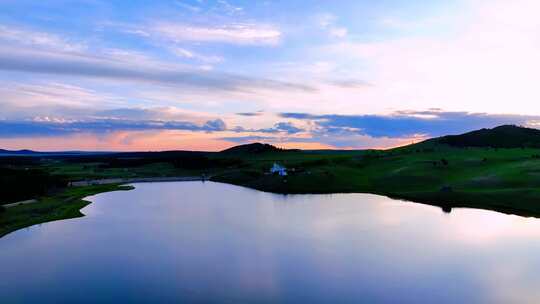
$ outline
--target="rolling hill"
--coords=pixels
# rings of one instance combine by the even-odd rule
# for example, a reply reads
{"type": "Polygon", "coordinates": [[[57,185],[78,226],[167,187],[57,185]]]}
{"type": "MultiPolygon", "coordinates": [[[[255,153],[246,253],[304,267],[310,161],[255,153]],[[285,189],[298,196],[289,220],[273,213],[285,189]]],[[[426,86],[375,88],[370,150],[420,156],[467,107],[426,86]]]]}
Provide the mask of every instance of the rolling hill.
{"type": "Polygon", "coordinates": [[[481,147],[504,148],[540,148],[540,130],[536,129],[512,125],[504,125],[489,129],[482,129],[459,135],[450,135],[432,139],[426,141],[423,143],[438,144],[444,144],[455,147],[481,147]]]}
{"type": "Polygon", "coordinates": [[[230,154],[257,154],[269,152],[275,152],[280,151],[282,150],[270,144],[256,143],[251,143],[253,144],[238,145],[222,151],[219,153],[230,154]]]}

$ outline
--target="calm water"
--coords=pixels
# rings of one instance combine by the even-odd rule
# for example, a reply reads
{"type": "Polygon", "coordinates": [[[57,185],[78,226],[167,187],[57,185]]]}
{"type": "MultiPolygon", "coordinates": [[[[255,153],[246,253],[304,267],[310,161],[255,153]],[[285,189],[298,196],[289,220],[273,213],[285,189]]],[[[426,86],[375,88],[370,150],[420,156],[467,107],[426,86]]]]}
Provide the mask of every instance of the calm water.
{"type": "Polygon", "coordinates": [[[267,303],[457,303],[534,303],[540,298],[540,221],[486,211],[462,209],[446,214],[436,207],[396,201],[375,195],[355,194],[283,196],[218,183],[183,182],[172,183],[138,184],[135,191],[107,193],[91,197],[94,203],[83,209],[84,218],[50,223],[19,231],[0,239],[0,303],[98,303],[122,299],[126,302],[267,303]]]}

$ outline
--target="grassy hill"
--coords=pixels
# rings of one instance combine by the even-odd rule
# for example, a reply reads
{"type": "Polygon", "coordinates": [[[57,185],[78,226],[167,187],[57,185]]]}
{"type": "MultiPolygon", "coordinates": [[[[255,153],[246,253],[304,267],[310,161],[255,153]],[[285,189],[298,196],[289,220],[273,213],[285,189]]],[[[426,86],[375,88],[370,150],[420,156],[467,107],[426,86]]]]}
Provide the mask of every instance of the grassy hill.
{"type": "Polygon", "coordinates": [[[540,130],[513,126],[502,126],[491,129],[484,129],[460,135],[439,137],[417,144],[384,151],[352,151],[342,154],[328,154],[323,151],[314,155],[304,151],[290,158],[273,156],[287,167],[296,170],[285,178],[266,174],[263,168],[268,168],[269,163],[260,162],[252,167],[239,170],[231,170],[222,175],[216,176],[216,180],[272,192],[285,193],[316,193],[365,192],[385,195],[398,198],[440,206],[447,210],[453,207],[469,207],[489,209],[528,216],[540,216],[540,130]]]}
{"type": "Polygon", "coordinates": [[[504,125],[491,129],[482,129],[459,135],[451,135],[433,139],[426,141],[429,143],[448,144],[447,145],[458,147],[482,147],[505,148],[516,148],[527,147],[540,148],[540,130],[512,125],[504,125]]]}
{"type": "Polygon", "coordinates": [[[258,154],[272,152],[277,152],[282,150],[270,144],[257,143],[253,143],[251,144],[239,145],[222,151],[219,153],[228,154],[258,154]]]}

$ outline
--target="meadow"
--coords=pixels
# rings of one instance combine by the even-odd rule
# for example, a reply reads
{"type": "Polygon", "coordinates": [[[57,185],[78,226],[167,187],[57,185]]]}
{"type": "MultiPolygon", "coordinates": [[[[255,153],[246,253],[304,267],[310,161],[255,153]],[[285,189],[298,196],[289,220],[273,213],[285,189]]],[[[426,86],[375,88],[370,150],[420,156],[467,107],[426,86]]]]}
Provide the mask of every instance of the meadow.
{"type": "Polygon", "coordinates": [[[199,177],[214,181],[233,184],[269,192],[286,194],[325,193],[370,193],[439,206],[447,213],[457,207],[478,208],[525,216],[540,217],[540,148],[537,144],[538,133],[532,134],[513,142],[517,136],[513,136],[507,132],[529,133],[530,129],[515,127],[507,127],[494,131],[477,131],[459,137],[445,137],[408,146],[386,150],[283,150],[269,145],[255,144],[239,146],[220,152],[196,152],[178,151],[162,152],[118,153],[91,155],[53,155],[16,158],[0,158],[0,169],[9,173],[2,176],[1,182],[4,190],[0,194],[1,205],[29,199],[37,199],[37,203],[0,209],[0,235],[37,223],[53,220],[81,216],[79,210],[88,203],[80,199],[92,194],[121,189],[119,185],[98,185],[83,187],[71,187],[71,182],[99,180],[115,178],[182,177],[199,177]],[[276,162],[287,169],[287,176],[271,173],[270,169],[276,162]],[[493,132],[503,132],[503,136],[493,137],[493,132]],[[487,138],[491,146],[481,142],[487,138]],[[526,139],[530,146],[521,145],[526,139]],[[482,146],[472,146],[480,142],[482,146]]]}

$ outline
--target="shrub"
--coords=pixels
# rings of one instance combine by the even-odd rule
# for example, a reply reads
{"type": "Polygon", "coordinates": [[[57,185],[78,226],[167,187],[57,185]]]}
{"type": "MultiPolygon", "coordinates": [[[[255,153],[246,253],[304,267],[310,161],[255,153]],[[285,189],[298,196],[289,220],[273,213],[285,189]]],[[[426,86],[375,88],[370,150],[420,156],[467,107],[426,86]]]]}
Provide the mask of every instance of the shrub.
{"type": "Polygon", "coordinates": [[[43,170],[33,169],[16,169],[0,168],[0,201],[7,203],[29,199],[46,194],[48,191],[67,186],[67,182],[62,176],[53,176],[43,170]]]}

